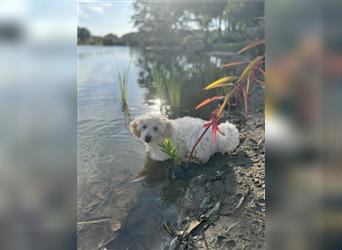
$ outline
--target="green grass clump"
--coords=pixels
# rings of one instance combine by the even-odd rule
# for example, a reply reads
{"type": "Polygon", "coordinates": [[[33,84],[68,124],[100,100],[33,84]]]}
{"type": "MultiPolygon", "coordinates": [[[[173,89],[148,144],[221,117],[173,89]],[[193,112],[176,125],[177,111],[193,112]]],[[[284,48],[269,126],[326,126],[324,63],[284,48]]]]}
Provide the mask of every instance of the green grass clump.
{"type": "Polygon", "coordinates": [[[175,144],[174,144],[170,138],[167,138],[163,141],[164,142],[158,145],[161,147],[161,151],[167,154],[173,162],[175,166],[179,166],[181,163],[181,159],[180,161],[178,146],[175,144]]]}
{"type": "Polygon", "coordinates": [[[163,99],[165,98],[169,100],[170,104],[174,106],[179,107],[181,103],[182,85],[179,78],[180,78],[180,74],[174,66],[172,66],[171,70],[168,70],[163,67],[159,67],[154,66],[151,73],[152,79],[155,85],[156,90],[156,94],[159,98],[163,99]]]}
{"type": "Polygon", "coordinates": [[[121,97],[122,111],[127,111],[128,108],[127,95],[128,79],[130,67],[130,63],[127,69],[128,70],[122,71],[123,72],[118,71],[118,81],[121,93],[121,97]]]}
{"type": "Polygon", "coordinates": [[[182,86],[179,82],[179,75],[176,68],[174,67],[172,67],[171,71],[170,71],[168,79],[166,80],[166,84],[168,92],[169,99],[171,104],[177,107],[181,106],[180,105],[181,100],[182,86]]]}
{"type": "Polygon", "coordinates": [[[165,72],[164,72],[163,68],[158,69],[157,67],[153,67],[152,70],[152,79],[155,84],[156,89],[156,93],[159,98],[164,98],[164,85],[163,87],[164,80],[164,76],[165,72]]]}

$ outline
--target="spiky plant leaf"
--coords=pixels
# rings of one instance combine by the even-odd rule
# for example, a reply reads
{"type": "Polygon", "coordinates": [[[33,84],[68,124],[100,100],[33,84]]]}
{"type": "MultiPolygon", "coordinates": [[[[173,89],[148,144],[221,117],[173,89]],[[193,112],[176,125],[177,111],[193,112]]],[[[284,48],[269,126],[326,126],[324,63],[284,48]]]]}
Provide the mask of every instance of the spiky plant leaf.
{"type": "Polygon", "coordinates": [[[230,62],[232,63],[225,64],[220,67],[225,68],[226,68],[234,66],[248,63],[250,61],[238,61],[234,62],[230,62]]]}
{"type": "Polygon", "coordinates": [[[161,147],[161,151],[167,154],[176,166],[180,165],[181,163],[181,162],[179,154],[178,146],[172,142],[173,141],[169,138],[166,138],[159,146],[161,147]]]}
{"type": "Polygon", "coordinates": [[[197,110],[215,101],[219,100],[224,99],[225,96],[213,96],[215,97],[208,98],[203,101],[199,104],[197,105],[195,109],[197,110]]]}
{"type": "Polygon", "coordinates": [[[259,45],[264,44],[265,42],[265,40],[263,39],[261,40],[259,40],[251,43],[247,45],[241,49],[237,52],[238,55],[248,50],[258,46],[259,45]]]}
{"type": "Polygon", "coordinates": [[[208,90],[214,88],[218,85],[229,82],[232,80],[236,79],[238,77],[232,76],[227,76],[222,78],[218,80],[217,80],[205,87],[205,90],[208,90]]]}

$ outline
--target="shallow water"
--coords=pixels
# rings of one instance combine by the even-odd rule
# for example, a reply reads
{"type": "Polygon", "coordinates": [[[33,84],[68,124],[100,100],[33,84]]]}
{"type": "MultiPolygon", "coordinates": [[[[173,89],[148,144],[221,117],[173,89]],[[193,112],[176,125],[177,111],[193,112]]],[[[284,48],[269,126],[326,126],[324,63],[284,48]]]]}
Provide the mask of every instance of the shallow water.
{"type": "Polygon", "coordinates": [[[130,63],[128,90],[128,105],[131,119],[150,110],[160,112],[172,118],[188,115],[207,118],[209,114],[209,108],[202,111],[195,111],[194,107],[209,94],[202,91],[204,86],[223,74],[216,69],[221,59],[212,56],[204,55],[194,55],[186,56],[182,53],[162,51],[157,53],[139,51],[124,47],[111,47],[79,46],[78,118],[78,150],[79,154],[78,171],[78,221],[87,221],[105,218],[112,218],[112,223],[108,221],[92,224],[79,226],[78,230],[79,236],[78,249],[95,249],[108,240],[116,236],[111,245],[112,249],[162,249],[168,237],[163,228],[163,221],[176,221],[183,208],[182,199],[185,195],[188,178],[184,178],[173,182],[169,182],[166,174],[170,163],[160,163],[151,160],[147,157],[143,143],[129,133],[128,126],[129,117],[125,116],[121,109],[120,89],[117,80],[117,70],[126,70],[130,63]],[[151,81],[150,72],[152,64],[163,65],[166,69],[177,68],[179,74],[177,86],[172,92],[179,96],[180,102],[174,103],[169,94],[170,90],[166,90],[160,95],[151,81]]]}

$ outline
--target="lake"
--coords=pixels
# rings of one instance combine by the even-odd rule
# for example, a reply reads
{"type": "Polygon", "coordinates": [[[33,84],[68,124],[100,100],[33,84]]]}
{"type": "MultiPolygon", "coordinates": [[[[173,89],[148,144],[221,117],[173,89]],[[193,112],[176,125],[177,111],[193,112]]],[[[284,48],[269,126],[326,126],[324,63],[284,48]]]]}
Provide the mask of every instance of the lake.
{"type": "Polygon", "coordinates": [[[188,115],[208,119],[211,108],[197,111],[193,108],[205,98],[217,94],[224,94],[221,89],[207,93],[203,91],[203,87],[226,73],[216,67],[222,63],[222,58],[205,53],[187,54],[178,50],[144,51],[127,47],[114,47],[80,46],[78,51],[79,63],[78,100],[78,221],[83,222],[104,219],[100,222],[78,225],[78,249],[95,249],[112,238],[111,249],[162,249],[170,238],[163,228],[164,221],[176,221],[182,212],[187,179],[169,182],[166,174],[169,163],[154,162],[148,158],[142,141],[130,134],[128,127],[129,120],[141,114],[151,111],[160,112],[172,118],[188,115]],[[167,75],[173,70],[177,73],[177,80],[172,86],[156,86],[151,77],[153,67],[162,67],[167,75]],[[118,80],[118,71],[126,70],[129,66],[127,97],[128,112],[122,112],[121,95],[118,80]]]}

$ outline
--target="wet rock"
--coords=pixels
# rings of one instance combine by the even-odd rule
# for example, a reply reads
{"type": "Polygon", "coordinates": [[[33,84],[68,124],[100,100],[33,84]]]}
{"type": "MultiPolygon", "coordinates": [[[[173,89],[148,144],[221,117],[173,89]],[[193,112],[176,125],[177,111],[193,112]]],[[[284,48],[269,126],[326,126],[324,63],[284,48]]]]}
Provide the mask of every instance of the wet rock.
{"type": "Polygon", "coordinates": [[[226,245],[227,249],[231,249],[235,247],[236,245],[235,241],[232,239],[230,240],[229,240],[225,242],[225,247],[226,245]]]}
{"type": "Polygon", "coordinates": [[[222,246],[223,242],[228,239],[227,238],[227,237],[222,235],[218,235],[217,238],[217,240],[216,241],[218,246],[222,246]]]}

